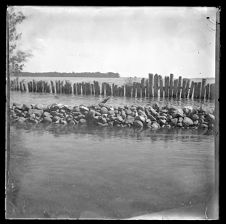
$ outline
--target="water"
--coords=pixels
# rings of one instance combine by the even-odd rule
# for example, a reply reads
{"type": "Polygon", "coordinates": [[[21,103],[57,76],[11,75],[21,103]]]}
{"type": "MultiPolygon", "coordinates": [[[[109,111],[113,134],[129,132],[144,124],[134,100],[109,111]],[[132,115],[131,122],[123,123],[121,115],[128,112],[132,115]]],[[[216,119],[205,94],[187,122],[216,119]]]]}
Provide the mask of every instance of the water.
{"type": "Polygon", "coordinates": [[[95,218],[126,218],[184,206],[201,204],[205,205],[212,195],[214,184],[214,135],[209,135],[204,131],[176,129],[172,131],[165,130],[151,131],[136,131],[132,129],[104,128],[71,128],[61,125],[57,128],[52,126],[24,127],[10,126],[10,145],[11,153],[10,170],[15,181],[16,191],[9,197],[14,209],[8,209],[9,217],[38,218],[46,217],[95,218]]]}
{"type": "MultiPolygon", "coordinates": [[[[100,82],[98,83],[106,82],[111,84],[113,83],[116,85],[124,85],[125,83],[132,82],[140,82],[142,78],[136,77],[130,77],[110,78],[102,78],[84,77],[19,77],[19,80],[24,80],[28,81],[37,80],[42,80],[46,81],[53,80],[51,81],[59,80],[63,81],[65,80],[73,82],[71,83],[80,82],[78,83],[85,82],[93,82],[94,80],[100,82]]],[[[207,78],[206,82],[207,84],[209,83],[211,84],[215,82],[215,78],[207,78]]],[[[202,78],[192,78],[189,80],[196,82],[201,82],[202,80],[202,78]]],[[[165,84],[165,80],[163,77],[163,84],[165,84]]],[[[144,78],[148,79],[148,76],[146,76],[144,78]]],[[[14,78],[16,77],[12,77],[12,81],[14,78]]],[[[177,78],[176,76],[175,78],[177,78]]]]}
{"type": "MultiPolygon", "coordinates": [[[[73,106],[75,105],[79,105],[83,104],[88,106],[93,104],[97,104],[106,97],[102,96],[83,96],[63,94],[59,94],[53,95],[55,94],[39,93],[28,93],[24,92],[10,91],[10,104],[14,103],[14,102],[18,103],[35,104],[40,104],[47,105],[55,103],[60,103],[73,106]]],[[[114,106],[131,105],[135,104],[138,105],[143,105],[157,103],[161,106],[165,106],[166,104],[171,105],[178,107],[188,106],[189,105],[194,107],[198,107],[202,106],[204,110],[205,109],[212,110],[215,108],[215,103],[213,100],[203,101],[205,100],[200,100],[182,99],[178,100],[166,98],[167,99],[161,98],[141,98],[115,97],[111,97],[106,104],[114,106]]]]}
{"type": "MultiPolygon", "coordinates": [[[[172,130],[140,131],[124,128],[76,128],[53,124],[49,126],[38,125],[24,126],[10,126],[10,148],[11,152],[10,169],[10,175],[15,186],[15,190],[9,194],[7,217],[34,218],[53,217],[87,218],[127,218],[174,208],[178,208],[190,205],[194,206],[200,204],[204,206],[212,196],[214,185],[214,170],[215,161],[214,136],[209,134],[205,131],[176,129],[172,130]]],[[[87,96],[60,95],[33,93],[10,92],[10,102],[27,103],[40,103],[45,105],[55,103],[61,103],[69,105],[89,105],[99,103],[103,97],[87,96]]],[[[186,100],[178,101],[173,100],[128,98],[122,97],[111,97],[107,104],[112,105],[129,105],[134,104],[145,105],[149,103],[157,102],[161,105],[169,104],[177,106],[189,105],[196,106],[202,105],[207,108],[214,108],[214,102],[208,101],[207,102],[186,100]]]]}

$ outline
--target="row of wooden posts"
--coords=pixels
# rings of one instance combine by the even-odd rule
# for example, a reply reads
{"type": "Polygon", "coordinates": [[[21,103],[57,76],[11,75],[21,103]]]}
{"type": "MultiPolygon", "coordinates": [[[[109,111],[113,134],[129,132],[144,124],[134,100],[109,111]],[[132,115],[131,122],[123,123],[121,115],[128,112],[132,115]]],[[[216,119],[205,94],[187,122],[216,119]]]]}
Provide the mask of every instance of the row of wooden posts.
{"type": "Polygon", "coordinates": [[[66,81],[57,80],[55,81],[47,81],[39,80],[41,81],[34,80],[26,82],[25,80],[21,80],[17,79],[11,80],[11,90],[30,92],[39,92],[58,94],[90,95],[99,96],[97,95],[112,96],[141,97],[154,97],[177,98],[187,98],[202,99],[206,99],[206,100],[215,98],[215,84],[206,84],[207,79],[202,79],[202,82],[195,82],[185,78],[179,77],[178,79],[174,79],[172,74],[169,76],[165,76],[165,81],[163,86],[163,78],[161,75],[157,75],[149,74],[149,79],[142,78],[140,82],[135,82],[122,85],[121,86],[104,82],[100,83],[96,81],[91,82],[73,83],[66,81]]]}

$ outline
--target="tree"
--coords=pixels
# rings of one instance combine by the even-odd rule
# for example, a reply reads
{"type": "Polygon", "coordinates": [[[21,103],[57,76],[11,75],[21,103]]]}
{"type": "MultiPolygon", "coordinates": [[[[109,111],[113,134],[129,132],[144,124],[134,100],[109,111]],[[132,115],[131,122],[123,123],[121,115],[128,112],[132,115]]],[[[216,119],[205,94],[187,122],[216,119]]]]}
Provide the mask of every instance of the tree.
{"type": "Polygon", "coordinates": [[[9,74],[14,75],[18,75],[18,73],[22,71],[24,66],[24,62],[26,62],[28,58],[32,56],[31,52],[19,50],[18,51],[17,46],[18,40],[20,40],[22,35],[22,33],[18,33],[16,28],[18,24],[22,23],[26,18],[23,14],[23,13],[17,10],[14,7],[10,6],[12,7],[8,7],[7,13],[8,23],[8,31],[9,51],[9,61],[8,59],[9,67],[9,74]]]}

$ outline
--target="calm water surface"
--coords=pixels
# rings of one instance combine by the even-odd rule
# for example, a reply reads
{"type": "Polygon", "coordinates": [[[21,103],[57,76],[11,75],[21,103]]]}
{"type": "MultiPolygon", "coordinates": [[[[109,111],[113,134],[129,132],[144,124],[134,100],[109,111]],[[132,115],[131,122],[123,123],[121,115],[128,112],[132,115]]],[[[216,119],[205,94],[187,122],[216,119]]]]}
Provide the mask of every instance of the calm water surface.
{"type": "MultiPolygon", "coordinates": [[[[16,189],[9,197],[10,207],[7,212],[9,217],[34,218],[52,217],[91,218],[126,218],[189,205],[205,204],[211,196],[214,185],[214,164],[215,160],[214,143],[214,136],[204,131],[176,129],[170,130],[165,129],[156,131],[140,131],[124,128],[104,128],[70,127],[53,124],[49,126],[38,125],[34,126],[10,126],[10,147],[11,153],[10,170],[16,189]]],[[[88,105],[98,102],[102,97],[69,96],[62,95],[58,98],[50,94],[31,94],[15,92],[10,95],[10,102],[51,104],[55,102],[71,105],[83,104],[88,105]]],[[[153,102],[149,100],[130,99],[122,98],[110,98],[109,105],[142,104],[153,102]]],[[[169,101],[170,104],[179,105],[201,105],[199,101],[169,101]]],[[[203,104],[213,108],[214,104],[210,102],[203,104]]],[[[158,101],[160,105],[167,101],[158,101]]]]}
{"type": "Polygon", "coordinates": [[[44,213],[51,217],[57,217],[86,218],[90,216],[94,217],[117,218],[125,218],[184,206],[190,203],[194,205],[207,202],[211,196],[214,184],[214,137],[203,132],[179,130],[170,131],[166,130],[152,131],[136,131],[132,129],[102,128],[72,128],[52,125],[47,127],[40,126],[22,127],[10,126],[10,145],[11,153],[10,170],[13,175],[17,189],[10,199],[17,210],[8,215],[12,217],[44,217],[44,213]]]}

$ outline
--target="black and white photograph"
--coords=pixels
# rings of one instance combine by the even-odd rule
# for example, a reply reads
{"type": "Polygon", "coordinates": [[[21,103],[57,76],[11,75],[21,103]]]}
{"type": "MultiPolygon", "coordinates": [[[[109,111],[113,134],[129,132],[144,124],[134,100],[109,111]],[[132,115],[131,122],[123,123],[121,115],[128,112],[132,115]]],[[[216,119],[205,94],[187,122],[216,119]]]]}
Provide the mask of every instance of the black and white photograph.
{"type": "Polygon", "coordinates": [[[23,6],[12,5],[6,8],[6,103],[5,192],[5,219],[90,220],[219,220],[219,215],[219,148],[219,100],[220,32],[220,7],[149,6],[23,6]]]}

